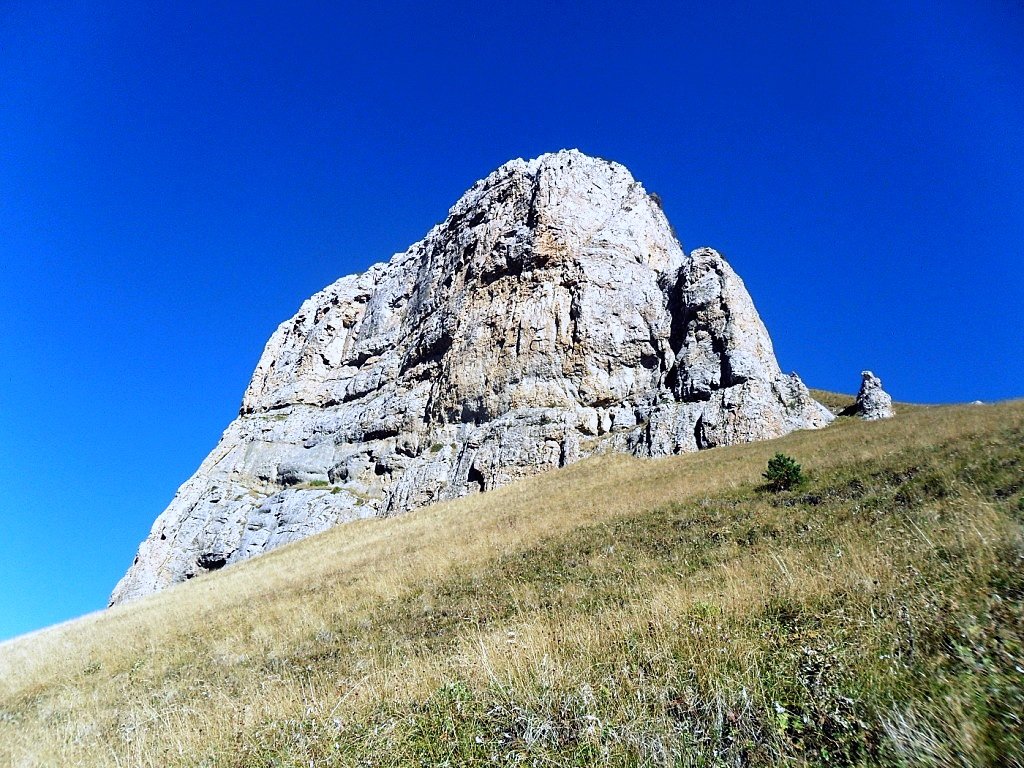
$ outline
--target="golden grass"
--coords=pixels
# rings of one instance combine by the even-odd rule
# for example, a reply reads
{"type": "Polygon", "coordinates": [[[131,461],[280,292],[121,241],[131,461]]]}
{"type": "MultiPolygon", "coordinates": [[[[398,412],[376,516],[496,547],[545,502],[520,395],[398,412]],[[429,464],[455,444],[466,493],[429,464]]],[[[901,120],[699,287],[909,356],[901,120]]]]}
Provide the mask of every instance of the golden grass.
{"type": "MultiPolygon", "coordinates": [[[[486,699],[485,714],[522,725],[517,744],[554,750],[557,714],[573,710],[571,731],[580,764],[616,761],[612,742],[654,764],[675,761],[666,712],[695,707],[718,690],[724,703],[742,689],[746,701],[772,701],[778,650],[744,623],[776,605],[805,606],[841,593],[865,617],[899,592],[910,567],[936,549],[970,553],[958,566],[984,575],[995,567],[996,546],[1020,534],[1001,507],[967,487],[891,521],[892,539],[881,538],[876,525],[843,517],[824,537],[807,546],[802,531],[790,531],[792,511],[753,493],[768,458],[779,450],[794,456],[814,475],[826,476],[866,462],[883,467],[896,454],[922,460],[947,446],[1024,426],[1024,402],[987,406],[899,407],[898,418],[877,424],[842,418],[826,430],[796,433],[778,440],[649,461],[611,454],[494,491],[395,518],[353,523],[129,604],[0,645],[0,765],[272,765],[401,764],[442,745],[463,739],[459,717],[438,715],[424,734],[412,733],[433,705],[455,709],[486,699]],[[674,514],[685,524],[731,499],[742,499],[746,517],[720,517],[693,530],[716,535],[713,551],[683,539],[668,556],[639,550],[625,564],[615,553],[614,527],[674,514]],[[514,576],[518,560],[558,546],[558,561],[576,560],[574,541],[588,541],[611,530],[608,546],[580,549],[581,578],[567,577],[559,586],[514,576]],[[743,527],[782,534],[777,544],[752,546],[730,536],[743,527]],[[692,684],[670,702],[665,681],[690,674],[692,684]],[[359,762],[379,746],[388,748],[377,762],[359,762]],[[630,697],[594,691],[596,683],[630,697]],[[448,691],[454,680],[470,692],[448,691]]],[[[851,631],[854,656],[877,653],[884,637],[851,631]]],[[[893,719],[893,740],[926,733],[893,719]]],[[[718,718],[745,718],[743,706],[733,703],[718,718]]],[[[943,594],[954,602],[967,599],[952,581],[943,594]]],[[[887,615],[878,625],[899,630],[899,620],[887,615]]],[[[916,710],[899,712],[908,723],[916,710]]]]}

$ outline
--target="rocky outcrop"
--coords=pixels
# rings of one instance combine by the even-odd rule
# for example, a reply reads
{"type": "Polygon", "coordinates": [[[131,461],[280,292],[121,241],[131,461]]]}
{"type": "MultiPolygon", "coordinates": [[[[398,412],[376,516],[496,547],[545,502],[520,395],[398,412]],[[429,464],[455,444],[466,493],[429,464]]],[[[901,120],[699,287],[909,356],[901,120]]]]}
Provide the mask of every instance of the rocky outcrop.
{"type": "Polygon", "coordinates": [[[660,207],[623,166],[567,150],[529,161],[513,160],[473,186],[422,241],[362,274],[342,278],[311,298],[271,336],[245,394],[238,417],[230,424],[216,447],[156,521],[133,564],[112,595],[112,603],[124,601],[356,518],[397,514],[437,501],[480,492],[605,451],[626,451],[639,456],[658,456],[779,436],[796,429],[821,427],[833,419],[795,376],[780,372],[769,337],[741,280],[717,252],[705,247],[685,255],[660,207]]]}
{"type": "Polygon", "coordinates": [[[891,396],[883,390],[881,380],[870,371],[863,371],[861,385],[855,402],[851,409],[852,414],[866,420],[879,420],[893,417],[894,413],[891,396]]]}

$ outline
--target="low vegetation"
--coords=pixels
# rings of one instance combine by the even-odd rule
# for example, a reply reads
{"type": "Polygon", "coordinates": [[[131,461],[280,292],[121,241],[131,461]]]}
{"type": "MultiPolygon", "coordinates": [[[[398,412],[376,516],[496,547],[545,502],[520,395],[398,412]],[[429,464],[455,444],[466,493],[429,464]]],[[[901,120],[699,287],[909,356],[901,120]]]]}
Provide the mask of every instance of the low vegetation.
{"type": "Polygon", "coordinates": [[[805,481],[800,466],[793,458],[777,452],[768,462],[766,470],[763,474],[766,489],[775,492],[790,490],[799,486],[805,481]]]}
{"type": "Polygon", "coordinates": [[[844,418],[824,431],[796,433],[780,440],[652,461],[607,455],[500,490],[397,518],[353,523],[137,602],[0,647],[0,764],[164,766],[613,765],[618,766],[1021,765],[1024,760],[1024,402],[988,406],[901,408],[893,421],[869,423],[844,418]],[[804,482],[767,494],[761,486],[767,461],[781,451],[801,464],[804,482]]]}

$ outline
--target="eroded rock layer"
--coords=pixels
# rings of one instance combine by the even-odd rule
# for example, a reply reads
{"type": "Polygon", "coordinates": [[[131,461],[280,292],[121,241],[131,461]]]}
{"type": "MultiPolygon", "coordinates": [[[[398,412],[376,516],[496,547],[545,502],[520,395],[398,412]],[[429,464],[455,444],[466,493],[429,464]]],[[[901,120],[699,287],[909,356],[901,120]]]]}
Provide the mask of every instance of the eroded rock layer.
{"type": "Polygon", "coordinates": [[[311,298],[271,336],[245,394],[239,416],[228,427],[217,446],[159,517],[110,601],[121,602],[357,518],[397,514],[432,502],[477,493],[608,450],[658,456],[783,435],[795,429],[821,427],[832,419],[795,376],[781,373],[769,337],[742,282],[718,253],[706,247],[685,255],[660,207],[623,166],[566,150],[529,161],[513,160],[473,186],[422,241],[362,274],[342,278],[311,298]]]}

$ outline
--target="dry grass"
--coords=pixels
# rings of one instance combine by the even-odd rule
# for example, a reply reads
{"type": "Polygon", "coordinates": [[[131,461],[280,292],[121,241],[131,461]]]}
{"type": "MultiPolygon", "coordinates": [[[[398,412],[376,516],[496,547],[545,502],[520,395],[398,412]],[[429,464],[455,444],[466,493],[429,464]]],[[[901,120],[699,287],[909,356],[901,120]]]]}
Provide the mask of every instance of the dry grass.
{"type": "Polygon", "coordinates": [[[496,491],[393,519],[354,523],[142,600],[0,646],[0,764],[174,766],[533,764],[539,765],[978,764],[1020,761],[1021,682],[1013,676],[1020,659],[1023,402],[991,406],[901,407],[897,420],[871,424],[843,418],[827,430],[794,434],[780,440],[652,461],[608,455],[496,491]],[[758,492],[761,471],[776,450],[795,456],[811,475],[807,488],[780,494],[758,492]]]}

